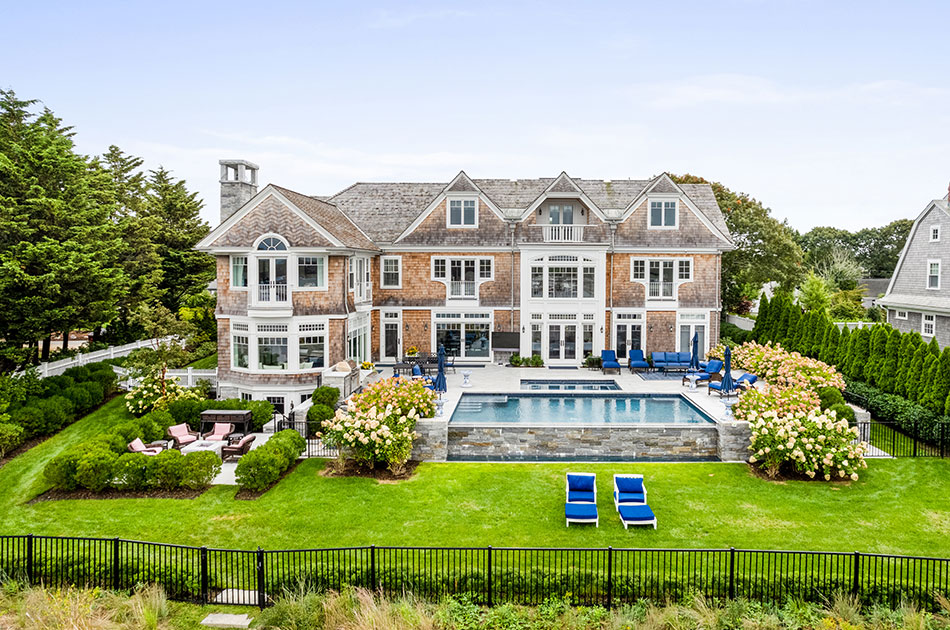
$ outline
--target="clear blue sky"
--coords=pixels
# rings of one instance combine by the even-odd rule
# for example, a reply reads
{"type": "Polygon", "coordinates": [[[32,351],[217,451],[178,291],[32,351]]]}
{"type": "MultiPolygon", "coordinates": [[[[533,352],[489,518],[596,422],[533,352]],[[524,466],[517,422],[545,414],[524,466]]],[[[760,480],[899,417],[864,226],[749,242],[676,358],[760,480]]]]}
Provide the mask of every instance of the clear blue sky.
{"type": "Polygon", "coordinates": [[[4,51],[0,84],[26,98],[39,98],[77,130],[79,149],[94,155],[113,143],[185,178],[206,199],[205,217],[218,223],[217,159],[234,156],[259,163],[262,178],[310,194],[331,194],[356,181],[447,181],[462,168],[474,177],[552,177],[564,169],[572,176],[612,179],[649,177],[663,171],[698,174],[759,198],[799,230],[829,224],[852,229],[915,216],[930,199],[946,195],[950,172],[950,3],[822,2],[533,2],[249,3],[227,2],[7,2],[3,12],[4,51]]]}

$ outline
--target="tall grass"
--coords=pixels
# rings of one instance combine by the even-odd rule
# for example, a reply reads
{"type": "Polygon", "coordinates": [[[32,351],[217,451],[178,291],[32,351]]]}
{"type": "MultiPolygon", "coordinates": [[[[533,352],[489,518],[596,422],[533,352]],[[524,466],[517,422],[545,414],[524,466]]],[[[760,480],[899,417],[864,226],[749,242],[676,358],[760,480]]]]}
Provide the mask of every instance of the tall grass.
{"type": "Polygon", "coordinates": [[[50,589],[38,587],[20,589],[17,585],[7,582],[0,598],[0,628],[8,630],[160,630],[166,627],[164,623],[169,616],[169,605],[163,591],[157,587],[145,587],[129,595],[94,589],[69,588],[65,589],[50,589]]]}

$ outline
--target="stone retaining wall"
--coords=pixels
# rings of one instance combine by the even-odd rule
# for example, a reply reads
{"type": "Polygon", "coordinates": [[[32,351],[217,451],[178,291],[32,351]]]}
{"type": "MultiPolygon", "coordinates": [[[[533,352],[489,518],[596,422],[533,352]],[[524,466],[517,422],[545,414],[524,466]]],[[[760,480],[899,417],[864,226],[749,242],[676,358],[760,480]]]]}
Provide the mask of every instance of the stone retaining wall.
{"type": "Polygon", "coordinates": [[[725,462],[744,462],[748,461],[751,434],[748,421],[724,421],[720,420],[717,425],[719,438],[718,443],[719,458],[725,462]]]}
{"type": "Polygon", "coordinates": [[[718,459],[719,435],[716,424],[678,426],[668,425],[623,427],[603,426],[566,427],[492,426],[447,426],[448,460],[635,460],[689,461],[718,459]]]}
{"type": "Polygon", "coordinates": [[[420,435],[414,442],[410,459],[418,461],[429,461],[444,462],[447,458],[447,435],[448,417],[419,419],[414,430],[420,435]]]}

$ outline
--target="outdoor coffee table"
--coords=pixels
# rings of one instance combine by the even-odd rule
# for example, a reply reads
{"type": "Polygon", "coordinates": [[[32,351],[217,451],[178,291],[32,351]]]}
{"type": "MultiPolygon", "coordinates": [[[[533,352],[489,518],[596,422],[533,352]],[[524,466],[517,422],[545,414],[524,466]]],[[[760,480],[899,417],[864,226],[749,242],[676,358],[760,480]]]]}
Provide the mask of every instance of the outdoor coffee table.
{"type": "Polygon", "coordinates": [[[200,440],[191,443],[183,447],[180,451],[184,454],[201,451],[210,451],[221,457],[223,448],[226,443],[224,440],[218,441],[200,440]]]}

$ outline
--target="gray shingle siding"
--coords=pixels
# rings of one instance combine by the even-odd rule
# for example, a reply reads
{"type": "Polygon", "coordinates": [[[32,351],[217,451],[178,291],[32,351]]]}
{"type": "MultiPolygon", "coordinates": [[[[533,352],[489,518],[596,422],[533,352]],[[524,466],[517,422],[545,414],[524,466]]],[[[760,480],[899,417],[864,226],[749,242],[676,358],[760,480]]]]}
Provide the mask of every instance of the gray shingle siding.
{"type": "Polygon", "coordinates": [[[945,308],[950,312],[950,276],[947,268],[950,263],[950,215],[938,208],[933,208],[918,221],[917,227],[910,237],[910,241],[900,265],[891,292],[897,295],[911,295],[929,298],[938,297],[945,301],[945,308]],[[927,289],[927,264],[930,259],[941,259],[941,269],[940,290],[927,289]],[[941,225],[941,236],[938,242],[930,242],[930,232],[933,225],[941,225]]]}
{"type": "MultiPolygon", "coordinates": [[[[888,316],[887,320],[891,325],[902,333],[916,332],[921,334],[922,328],[922,321],[923,313],[911,310],[907,310],[907,319],[898,319],[896,316],[896,311],[906,309],[888,309],[888,316]]],[[[939,345],[943,348],[950,346],[950,316],[940,315],[936,315],[935,320],[935,336],[939,345]]],[[[924,341],[929,343],[930,337],[924,337],[924,341]]]]}

